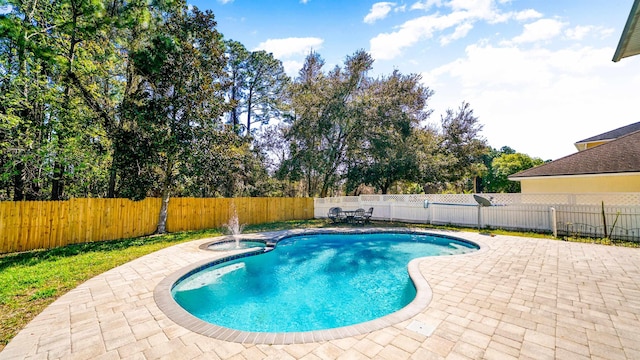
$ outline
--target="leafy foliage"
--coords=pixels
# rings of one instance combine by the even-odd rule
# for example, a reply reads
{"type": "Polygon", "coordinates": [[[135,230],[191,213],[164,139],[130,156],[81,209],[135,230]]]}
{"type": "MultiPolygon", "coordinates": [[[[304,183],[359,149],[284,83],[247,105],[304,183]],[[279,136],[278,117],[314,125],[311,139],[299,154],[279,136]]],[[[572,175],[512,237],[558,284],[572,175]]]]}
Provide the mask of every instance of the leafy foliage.
{"type": "MultiPolygon", "coordinates": [[[[441,119],[440,128],[429,122],[432,112],[427,105],[433,92],[417,74],[403,74],[399,71],[373,78],[369,74],[375,60],[366,52],[359,49],[333,69],[326,69],[321,55],[311,51],[294,81],[285,74],[282,63],[267,51],[248,51],[243,44],[223,37],[211,12],[202,12],[181,0],[111,2],[103,0],[66,0],[47,2],[9,0],[10,12],[0,15],[0,154],[0,200],[38,200],[77,197],[124,197],[139,199],[149,196],[200,196],[324,196],[342,194],[405,192],[471,191],[478,177],[488,178],[485,184],[498,184],[498,170],[515,169],[514,160],[492,166],[493,157],[480,134],[482,126],[466,101],[455,111],[449,109],[441,119]]],[[[499,188],[512,192],[508,180],[499,188]]]]}
{"type": "Polygon", "coordinates": [[[350,154],[350,164],[347,174],[347,191],[352,191],[362,184],[369,185],[385,194],[389,191],[391,185],[398,181],[409,181],[416,182],[421,180],[419,160],[426,145],[419,140],[420,124],[428,118],[430,111],[426,110],[426,103],[433,92],[420,84],[421,77],[415,74],[403,75],[395,71],[390,77],[372,80],[367,90],[368,105],[365,110],[364,126],[362,136],[358,138],[358,144],[352,147],[350,154]]]}
{"type": "Polygon", "coordinates": [[[543,164],[543,160],[539,158],[531,157],[526,154],[519,153],[508,147],[504,147],[497,151],[493,150],[490,160],[489,169],[483,179],[484,187],[484,191],[489,192],[502,192],[513,193],[520,192],[520,183],[515,181],[508,180],[508,176],[512,175],[518,172],[543,164]]]}
{"type": "Polygon", "coordinates": [[[446,157],[446,164],[444,168],[443,178],[448,182],[451,187],[458,192],[468,190],[473,190],[474,186],[471,182],[481,175],[485,169],[482,162],[482,157],[488,150],[486,142],[480,135],[483,126],[479,122],[478,118],[474,116],[473,111],[469,103],[463,102],[455,113],[452,109],[448,109],[445,116],[441,118],[442,134],[441,150],[446,157]]]}
{"type": "Polygon", "coordinates": [[[262,50],[250,52],[240,43],[231,40],[225,42],[228,61],[227,66],[228,86],[228,97],[230,101],[231,108],[228,115],[229,121],[237,132],[242,133],[241,115],[246,117],[244,129],[249,136],[252,132],[251,125],[255,123],[267,124],[270,120],[280,118],[283,111],[287,109],[285,97],[285,92],[290,80],[284,71],[281,61],[274,58],[272,54],[262,50]]]}

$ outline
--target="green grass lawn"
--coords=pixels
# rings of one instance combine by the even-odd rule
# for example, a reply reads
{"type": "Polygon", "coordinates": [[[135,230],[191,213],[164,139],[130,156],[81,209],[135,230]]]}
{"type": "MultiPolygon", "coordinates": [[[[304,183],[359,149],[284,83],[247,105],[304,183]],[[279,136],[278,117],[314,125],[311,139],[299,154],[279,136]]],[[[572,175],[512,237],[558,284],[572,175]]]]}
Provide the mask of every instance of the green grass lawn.
{"type": "MultiPolygon", "coordinates": [[[[0,350],[30,321],[57,298],[91,278],[115,267],[142,256],[179,243],[209,237],[224,235],[224,229],[212,229],[210,230],[186,232],[121,240],[71,245],[54,249],[34,251],[0,256],[0,350]]],[[[302,227],[318,227],[325,226],[327,222],[320,220],[292,221],[266,224],[246,227],[243,232],[258,232],[279,230],[302,227]]]]}
{"type": "MultiPolygon", "coordinates": [[[[200,231],[186,232],[113,241],[72,245],[49,250],[32,251],[23,253],[0,256],[0,350],[30,321],[57,298],[87,280],[108,270],[149,253],[183,242],[210,237],[224,235],[222,228],[200,231]]],[[[282,222],[248,226],[244,229],[244,233],[282,230],[296,228],[315,228],[337,226],[324,220],[307,220],[282,222]]],[[[458,231],[478,231],[473,229],[464,229],[448,227],[436,227],[420,224],[375,222],[374,227],[397,227],[434,228],[458,231]]],[[[500,234],[550,238],[550,235],[531,233],[518,233],[491,229],[491,234],[500,234]]],[[[597,242],[591,239],[568,239],[572,241],[597,242]]],[[[606,245],[607,241],[597,240],[606,245]]],[[[336,225],[348,227],[353,225],[336,225]]]]}

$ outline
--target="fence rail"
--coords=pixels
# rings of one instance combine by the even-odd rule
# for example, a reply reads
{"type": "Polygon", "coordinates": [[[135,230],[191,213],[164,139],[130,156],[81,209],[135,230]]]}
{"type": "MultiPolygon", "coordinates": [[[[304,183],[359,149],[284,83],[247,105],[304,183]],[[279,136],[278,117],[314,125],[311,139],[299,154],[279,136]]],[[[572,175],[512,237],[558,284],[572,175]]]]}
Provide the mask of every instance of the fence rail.
{"type": "MultiPolygon", "coordinates": [[[[75,199],[61,201],[0,202],[0,253],[18,252],[36,249],[44,249],[78,243],[120,239],[147,235],[153,233],[156,227],[161,203],[159,198],[148,198],[140,201],[133,201],[126,199],[75,199]]],[[[314,215],[312,198],[172,198],[169,202],[167,228],[169,232],[192,230],[220,227],[228,222],[232,205],[236,209],[241,224],[253,224],[296,219],[311,219],[314,215]]]]}
{"type": "Polygon", "coordinates": [[[497,206],[480,207],[471,194],[365,195],[357,197],[339,197],[315,199],[314,211],[317,218],[326,217],[329,208],[337,206],[347,209],[374,207],[373,219],[487,228],[499,228],[522,231],[555,232],[559,235],[574,235],[590,237],[603,237],[608,236],[613,239],[635,241],[640,241],[640,193],[592,193],[588,194],[481,194],[497,206]],[[602,213],[604,203],[604,217],[602,213]]]}

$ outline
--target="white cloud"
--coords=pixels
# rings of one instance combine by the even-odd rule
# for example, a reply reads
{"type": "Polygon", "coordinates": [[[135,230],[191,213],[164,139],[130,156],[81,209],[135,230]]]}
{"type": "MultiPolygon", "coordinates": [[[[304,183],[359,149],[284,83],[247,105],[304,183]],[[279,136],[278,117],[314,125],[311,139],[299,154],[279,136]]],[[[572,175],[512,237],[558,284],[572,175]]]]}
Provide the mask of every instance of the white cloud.
{"type": "Polygon", "coordinates": [[[640,84],[640,76],[629,76],[640,63],[640,58],[631,60],[620,68],[610,61],[614,48],[577,47],[559,50],[553,50],[538,48],[524,49],[513,46],[498,46],[487,44],[476,44],[467,46],[464,57],[424,74],[425,84],[437,91],[430,104],[437,114],[442,114],[448,108],[456,108],[463,100],[468,101],[484,126],[483,134],[495,148],[507,145],[521,152],[547,159],[554,159],[576,152],[572,142],[600,133],[593,130],[596,123],[603,132],[633,122],[633,112],[628,106],[636,101],[635,90],[640,84]]]}
{"type": "Polygon", "coordinates": [[[456,27],[456,28],[452,34],[441,37],[440,40],[441,45],[446,45],[452,41],[455,40],[465,37],[472,28],[473,30],[473,25],[470,23],[464,23],[460,25],[456,27]]]}
{"type": "Polygon", "coordinates": [[[525,43],[549,40],[561,34],[563,28],[568,24],[552,19],[541,19],[531,23],[525,24],[523,33],[513,38],[511,42],[518,43],[525,43]]]}
{"type": "Polygon", "coordinates": [[[543,15],[535,10],[531,9],[521,10],[523,11],[511,12],[506,12],[504,13],[496,12],[492,14],[492,18],[488,19],[488,22],[491,24],[503,23],[508,21],[512,19],[519,21],[523,21],[533,19],[541,18],[543,15]]]}
{"type": "Polygon", "coordinates": [[[528,9],[526,10],[520,11],[513,14],[513,18],[517,20],[521,21],[538,18],[542,17],[543,15],[537,11],[532,9],[528,9]]]}
{"type": "Polygon", "coordinates": [[[393,59],[401,54],[402,49],[413,45],[422,38],[427,38],[432,36],[432,30],[427,23],[428,16],[424,16],[404,23],[399,30],[391,33],[382,33],[378,35],[370,40],[370,54],[377,60],[382,60],[393,59]]]}
{"type": "Polygon", "coordinates": [[[285,73],[287,73],[290,77],[295,78],[298,74],[299,70],[303,67],[303,62],[294,60],[287,60],[282,62],[285,73]]]}
{"type": "Polygon", "coordinates": [[[473,27],[475,22],[484,21],[492,24],[503,22],[514,19],[519,21],[538,18],[543,15],[531,9],[514,12],[501,12],[496,5],[496,1],[505,2],[501,0],[452,0],[448,2],[443,2],[439,0],[424,0],[415,3],[411,6],[411,10],[421,10],[428,11],[435,7],[448,12],[443,14],[437,12],[409,20],[396,27],[395,31],[379,34],[370,40],[370,52],[375,59],[382,60],[389,60],[401,55],[403,49],[410,47],[421,41],[437,36],[436,33],[454,27],[453,33],[439,36],[440,44],[444,46],[451,42],[465,37],[473,27]]]}
{"type": "Polygon", "coordinates": [[[606,38],[614,33],[614,29],[610,28],[606,28],[601,26],[595,26],[591,25],[583,26],[579,25],[572,28],[566,29],[564,33],[567,38],[571,40],[575,40],[579,41],[585,39],[589,35],[601,38],[606,38]]]}
{"type": "Polygon", "coordinates": [[[581,40],[583,39],[592,31],[594,27],[592,26],[576,26],[574,27],[566,30],[565,33],[566,37],[572,40],[581,40]]]}
{"type": "Polygon", "coordinates": [[[273,53],[274,57],[281,60],[296,55],[305,55],[311,51],[320,49],[324,41],[322,38],[310,37],[301,38],[291,37],[293,38],[273,39],[269,39],[261,43],[257,46],[256,50],[264,50],[273,53]]]}
{"type": "Polygon", "coordinates": [[[235,0],[218,0],[219,3],[223,4],[227,4],[232,2],[235,0]]]}
{"type": "Polygon", "coordinates": [[[363,21],[366,23],[371,24],[375,23],[378,20],[384,19],[391,11],[395,3],[389,2],[379,2],[373,4],[369,12],[365,17],[363,21]]]}
{"type": "Polygon", "coordinates": [[[441,0],[425,0],[423,1],[419,1],[413,4],[410,9],[413,10],[424,10],[426,11],[435,6],[439,7],[442,6],[441,0]]]}
{"type": "Polygon", "coordinates": [[[306,4],[311,0],[300,0],[300,3],[305,4],[306,4]]]}
{"type": "Polygon", "coordinates": [[[487,19],[493,17],[493,14],[496,12],[493,0],[452,0],[446,5],[449,7],[455,12],[463,11],[467,12],[473,16],[487,19]]]}
{"type": "Polygon", "coordinates": [[[443,16],[435,15],[424,16],[413,19],[406,22],[400,26],[399,30],[391,33],[383,33],[378,35],[370,40],[370,52],[375,59],[380,60],[392,59],[400,55],[403,49],[411,46],[421,40],[433,37],[435,31],[440,31],[456,25],[464,21],[466,15],[462,13],[451,13],[453,14],[443,16]]]}

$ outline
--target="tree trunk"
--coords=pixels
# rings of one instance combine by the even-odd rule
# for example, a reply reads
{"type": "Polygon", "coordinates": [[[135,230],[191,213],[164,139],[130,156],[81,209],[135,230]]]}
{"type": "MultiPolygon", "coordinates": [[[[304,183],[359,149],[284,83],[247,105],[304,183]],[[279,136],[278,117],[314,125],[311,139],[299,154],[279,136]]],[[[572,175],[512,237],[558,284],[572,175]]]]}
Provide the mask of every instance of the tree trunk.
{"type": "Polygon", "coordinates": [[[52,183],[51,192],[51,200],[56,201],[61,200],[63,192],[63,174],[64,170],[60,162],[56,162],[54,166],[52,183]]]}
{"type": "Polygon", "coordinates": [[[115,198],[115,194],[116,176],[116,169],[115,165],[112,164],[110,169],[109,172],[109,179],[107,193],[107,198],[115,198]]]}
{"type": "Polygon", "coordinates": [[[385,195],[389,192],[388,191],[390,184],[386,183],[381,184],[380,189],[380,190],[383,195],[385,195]]]}
{"type": "Polygon", "coordinates": [[[162,201],[161,208],[159,213],[158,224],[156,229],[155,234],[163,234],[167,232],[166,227],[167,218],[168,214],[168,205],[170,198],[170,192],[172,180],[173,168],[173,161],[170,157],[167,161],[165,172],[165,179],[162,185],[162,201]]]}
{"type": "Polygon", "coordinates": [[[24,182],[22,177],[23,175],[23,169],[24,165],[20,162],[16,166],[16,172],[14,176],[13,182],[14,192],[13,201],[20,201],[24,200],[24,182]]]}
{"type": "Polygon", "coordinates": [[[235,132],[237,132],[239,123],[238,116],[238,108],[237,95],[238,91],[237,86],[237,74],[235,68],[233,71],[232,78],[231,99],[234,104],[231,110],[231,115],[232,125],[235,132]]]}
{"type": "Polygon", "coordinates": [[[247,100],[247,124],[246,135],[248,136],[250,135],[251,125],[251,121],[252,97],[253,89],[250,89],[249,92],[247,100]]]}
{"type": "Polygon", "coordinates": [[[162,234],[166,233],[166,225],[168,213],[168,204],[170,199],[170,195],[168,189],[164,189],[162,193],[162,201],[161,208],[159,214],[158,224],[156,229],[155,234],[162,234]]]}

